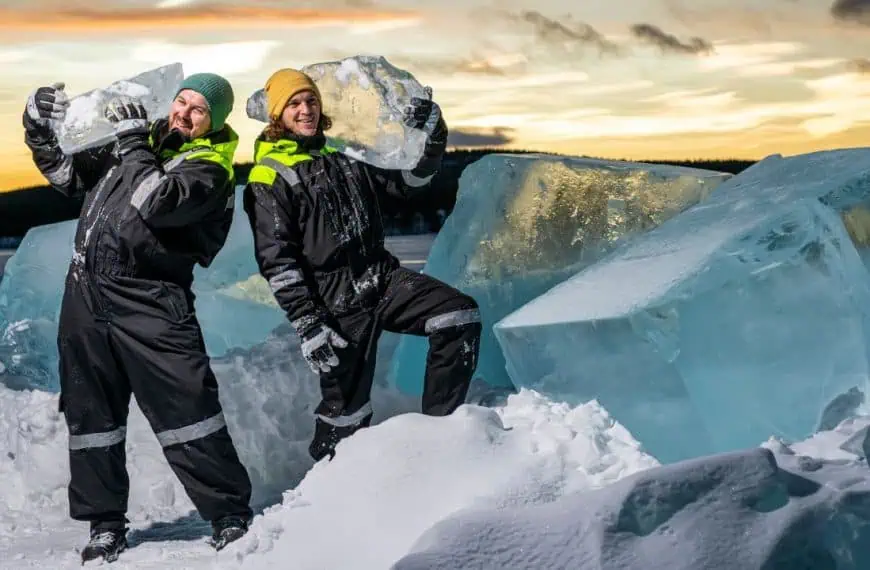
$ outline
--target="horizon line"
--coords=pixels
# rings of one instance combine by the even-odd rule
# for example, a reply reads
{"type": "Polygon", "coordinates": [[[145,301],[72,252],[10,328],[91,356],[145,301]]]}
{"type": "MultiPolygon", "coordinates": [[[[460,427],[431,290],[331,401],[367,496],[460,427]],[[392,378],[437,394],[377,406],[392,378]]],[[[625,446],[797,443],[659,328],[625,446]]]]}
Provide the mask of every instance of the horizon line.
{"type": "MultiPolygon", "coordinates": [[[[633,159],[569,154],[553,152],[522,149],[504,149],[496,147],[465,147],[445,150],[445,157],[453,153],[460,153],[477,152],[491,154],[529,154],[546,155],[570,158],[585,158],[606,161],[638,163],[661,164],[707,163],[711,164],[722,163],[755,163],[763,158],[705,158],[701,157],[678,159],[633,159]]],[[[5,189],[0,188],[0,195],[17,192],[51,187],[50,183],[46,183],[5,189]]],[[[253,161],[232,162],[234,167],[243,167],[256,164],[253,161]]]]}

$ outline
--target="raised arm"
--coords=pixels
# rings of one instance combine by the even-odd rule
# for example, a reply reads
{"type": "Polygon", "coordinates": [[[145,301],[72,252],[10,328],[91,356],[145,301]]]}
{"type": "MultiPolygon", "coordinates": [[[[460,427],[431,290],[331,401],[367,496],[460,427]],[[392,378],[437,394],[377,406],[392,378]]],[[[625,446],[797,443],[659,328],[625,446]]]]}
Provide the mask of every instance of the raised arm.
{"type": "Polygon", "coordinates": [[[23,115],[22,120],[25,131],[25,143],[31,151],[34,163],[53,188],[68,197],[80,197],[94,187],[109,165],[106,159],[110,151],[109,145],[87,150],[71,155],[64,154],[52,129],[52,122],[62,122],[65,117],[69,102],[64,90],[64,83],[56,83],[48,87],[39,87],[29,97],[23,115]]]}
{"type": "Polygon", "coordinates": [[[415,167],[409,170],[387,170],[371,166],[369,170],[378,186],[390,195],[400,198],[408,198],[425,189],[440,168],[448,137],[448,128],[437,103],[429,99],[412,98],[410,105],[405,110],[404,123],[411,128],[422,129],[429,123],[433,123],[434,127],[426,140],[422,155],[415,167]]]}
{"type": "Polygon", "coordinates": [[[227,156],[209,147],[194,150],[189,154],[183,154],[164,165],[150,146],[148,124],[144,109],[138,102],[122,97],[110,102],[106,110],[107,117],[116,125],[119,158],[135,177],[131,202],[146,223],[153,227],[181,227],[199,222],[217,213],[222,213],[233,194],[234,175],[231,156],[227,156]]]}

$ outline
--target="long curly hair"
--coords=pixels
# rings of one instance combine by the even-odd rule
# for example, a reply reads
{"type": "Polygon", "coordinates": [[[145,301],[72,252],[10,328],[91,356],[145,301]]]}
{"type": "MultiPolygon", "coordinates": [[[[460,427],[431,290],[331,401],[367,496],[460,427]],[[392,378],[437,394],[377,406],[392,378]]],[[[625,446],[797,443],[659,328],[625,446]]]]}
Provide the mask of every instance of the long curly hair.
{"type": "MultiPolygon", "coordinates": [[[[270,120],[263,132],[263,139],[268,142],[275,142],[283,138],[288,134],[288,130],[284,126],[280,116],[270,120]]],[[[321,113],[318,125],[318,132],[324,132],[328,130],[332,127],[333,123],[332,119],[325,114],[321,113]]]]}

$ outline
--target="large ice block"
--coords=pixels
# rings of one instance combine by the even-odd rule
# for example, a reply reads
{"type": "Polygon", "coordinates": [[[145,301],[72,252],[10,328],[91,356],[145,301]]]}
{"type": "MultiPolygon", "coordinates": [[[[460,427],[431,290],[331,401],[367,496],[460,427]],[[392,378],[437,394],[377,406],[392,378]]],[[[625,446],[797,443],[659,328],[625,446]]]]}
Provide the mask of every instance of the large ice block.
{"type": "MultiPolygon", "coordinates": [[[[421,157],[427,134],[432,132],[438,118],[434,116],[422,130],[407,127],[402,123],[403,111],[413,97],[429,99],[429,93],[411,74],[392,65],[383,56],[355,56],[336,61],[326,62],[305,66],[300,70],[311,76],[321,93],[324,111],[333,121],[333,127],[325,133],[331,144],[341,151],[362,161],[387,169],[409,169],[414,167],[421,157]]],[[[249,117],[262,122],[268,122],[263,89],[258,89],[249,97],[246,108],[249,117]]]]}
{"type": "Polygon", "coordinates": [[[6,265],[3,278],[0,282],[0,383],[16,389],[58,385],[56,347],[57,319],[64,280],[73,249],[74,227],[73,221],[30,229],[6,265]]]}
{"type": "Polygon", "coordinates": [[[65,153],[70,154],[107,143],[115,138],[112,124],[105,118],[103,111],[106,103],[114,96],[124,95],[136,98],[141,101],[146,110],[150,120],[166,117],[172,102],[184,77],[182,65],[178,62],[143,72],[130,78],[114,82],[102,89],[95,89],[71,98],[66,117],[63,123],[53,125],[61,148],[65,153]]]}
{"type": "Polygon", "coordinates": [[[660,460],[667,461],[755,445],[774,435],[791,440],[807,438],[827,416],[828,404],[839,405],[853,388],[866,393],[868,378],[868,310],[870,306],[870,278],[844,226],[841,213],[870,197],[870,149],[848,149],[784,158],[773,155],[721,185],[710,198],[629,243],[505,317],[494,326],[513,383],[580,401],[596,398],[660,460]]]}
{"type": "MultiPolygon", "coordinates": [[[[511,386],[503,356],[491,329],[495,322],[612,250],[623,240],[654,227],[688,207],[706,199],[731,174],[673,166],[537,154],[520,155],[490,154],[466,167],[460,180],[456,205],[433,244],[424,271],[473,296],[480,304],[484,327],[477,377],[493,386],[511,386]]],[[[404,390],[421,392],[427,347],[427,340],[409,337],[402,340],[391,379],[404,390]]]]}

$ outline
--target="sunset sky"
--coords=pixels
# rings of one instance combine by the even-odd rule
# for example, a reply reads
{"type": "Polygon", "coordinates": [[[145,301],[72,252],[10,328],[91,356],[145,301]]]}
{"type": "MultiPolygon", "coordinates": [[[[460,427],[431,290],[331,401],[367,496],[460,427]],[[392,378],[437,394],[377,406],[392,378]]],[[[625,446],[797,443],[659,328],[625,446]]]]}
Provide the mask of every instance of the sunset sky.
{"type": "Polygon", "coordinates": [[[64,80],[71,95],[178,60],[187,72],[212,71],[225,75],[234,85],[238,103],[229,121],[242,137],[237,161],[250,160],[253,138],[263,125],[244,116],[244,101],[278,67],[303,65],[361,54],[381,55],[432,87],[451,129],[451,144],[458,146],[498,146],[618,158],[647,159],[714,157],[760,158],[775,152],[786,154],[870,144],[870,0],[615,0],[584,2],[564,0],[356,0],[208,2],[193,0],[2,0],[0,14],[0,191],[42,183],[23,141],[21,114],[27,95],[38,86],[64,80]]]}

